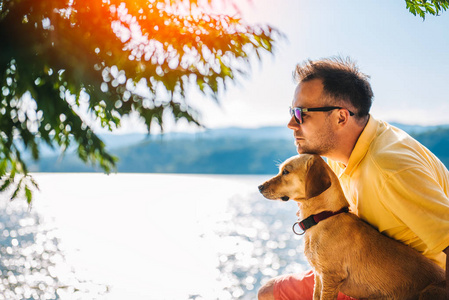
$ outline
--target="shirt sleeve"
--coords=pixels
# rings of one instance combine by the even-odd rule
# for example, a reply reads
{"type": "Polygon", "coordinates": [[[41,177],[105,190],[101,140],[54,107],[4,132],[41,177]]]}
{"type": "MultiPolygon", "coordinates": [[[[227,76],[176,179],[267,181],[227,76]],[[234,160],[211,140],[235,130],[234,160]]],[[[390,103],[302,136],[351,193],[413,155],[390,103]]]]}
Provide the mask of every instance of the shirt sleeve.
{"type": "Polygon", "coordinates": [[[381,200],[384,205],[419,238],[425,243],[430,251],[434,252],[438,252],[442,251],[449,246],[449,198],[444,189],[430,172],[426,170],[418,168],[412,168],[400,171],[392,175],[386,180],[381,192],[382,197],[381,200]]]}

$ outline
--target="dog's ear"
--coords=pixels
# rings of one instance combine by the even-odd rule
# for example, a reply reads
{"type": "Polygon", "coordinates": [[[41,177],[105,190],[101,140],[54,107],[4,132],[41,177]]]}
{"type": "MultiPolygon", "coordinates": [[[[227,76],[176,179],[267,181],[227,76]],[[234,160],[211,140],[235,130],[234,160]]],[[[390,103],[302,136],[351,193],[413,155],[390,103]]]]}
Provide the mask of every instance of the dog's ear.
{"type": "Polygon", "coordinates": [[[305,191],[307,199],[315,197],[321,194],[331,186],[331,179],[325,164],[324,160],[317,155],[313,155],[307,162],[308,166],[307,171],[305,182],[305,191]]]}

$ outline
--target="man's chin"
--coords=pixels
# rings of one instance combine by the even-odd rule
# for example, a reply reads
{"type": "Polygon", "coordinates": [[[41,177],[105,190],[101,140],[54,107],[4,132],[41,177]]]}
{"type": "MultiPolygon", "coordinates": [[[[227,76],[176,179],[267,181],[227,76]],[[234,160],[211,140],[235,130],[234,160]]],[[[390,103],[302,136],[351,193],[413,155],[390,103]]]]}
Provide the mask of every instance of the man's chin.
{"type": "Polygon", "coordinates": [[[306,147],[302,147],[299,145],[297,145],[297,153],[300,154],[306,154],[304,153],[311,154],[316,154],[321,155],[320,152],[310,149],[306,147]]]}
{"type": "Polygon", "coordinates": [[[304,141],[300,140],[296,140],[295,143],[295,144],[297,148],[297,153],[299,154],[308,153],[312,153],[309,148],[305,145],[304,146],[304,141]]]}
{"type": "Polygon", "coordinates": [[[305,148],[304,150],[304,146],[303,148],[299,143],[295,143],[296,145],[298,154],[302,154],[307,152],[305,148]]]}

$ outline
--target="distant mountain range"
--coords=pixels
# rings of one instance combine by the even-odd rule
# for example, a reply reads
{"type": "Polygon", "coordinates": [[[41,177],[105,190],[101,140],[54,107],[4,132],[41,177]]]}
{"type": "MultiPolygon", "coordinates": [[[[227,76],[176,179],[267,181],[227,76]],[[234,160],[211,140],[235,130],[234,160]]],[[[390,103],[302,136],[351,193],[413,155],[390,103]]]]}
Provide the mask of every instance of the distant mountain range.
{"type": "MultiPolygon", "coordinates": [[[[235,128],[215,129],[197,133],[167,133],[163,135],[132,134],[120,135],[100,135],[110,152],[119,158],[117,172],[148,173],[184,173],[215,174],[273,174],[277,172],[277,165],[287,158],[296,154],[291,130],[285,127],[264,127],[255,129],[235,128]]],[[[37,161],[28,160],[29,170],[36,172],[97,172],[101,171],[98,167],[86,165],[79,160],[76,155],[69,150],[62,156],[48,147],[43,147],[41,160],[37,161]]],[[[449,125],[437,126],[415,126],[392,123],[416,138],[438,156],[446,166],[449,166],[449,125]]]]}

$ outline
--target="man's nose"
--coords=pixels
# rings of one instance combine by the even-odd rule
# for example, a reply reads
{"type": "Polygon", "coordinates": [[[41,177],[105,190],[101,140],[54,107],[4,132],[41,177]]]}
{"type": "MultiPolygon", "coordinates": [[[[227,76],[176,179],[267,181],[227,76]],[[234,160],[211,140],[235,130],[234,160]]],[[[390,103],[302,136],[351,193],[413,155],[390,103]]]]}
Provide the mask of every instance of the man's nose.
{"type": "Polygon", "coordinates": [[[291,117],[290,121],[287,126],[289,129],[293,130],[297,130],[300,126],[301,125],[297,123],[294,117],[291,117]]]}

